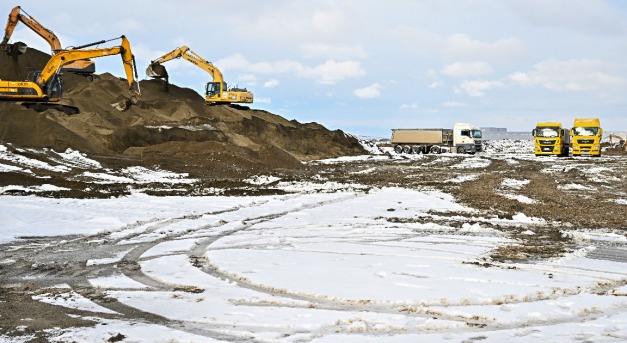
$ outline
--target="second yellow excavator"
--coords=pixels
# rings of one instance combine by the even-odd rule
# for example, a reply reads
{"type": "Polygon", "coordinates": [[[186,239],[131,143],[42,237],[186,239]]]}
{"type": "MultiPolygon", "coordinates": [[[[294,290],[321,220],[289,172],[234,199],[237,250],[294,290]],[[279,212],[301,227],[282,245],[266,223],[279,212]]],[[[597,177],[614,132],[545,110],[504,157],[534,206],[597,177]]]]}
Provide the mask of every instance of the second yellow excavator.
{"type": "Polygon", "coordinates": [[[104,40],[83,46],[97,45],[118,39],[122,40],[121,45],[108,48],[102,48],[79,50],[63,50],[52,56],[48,62],[42,70],[29,74],[28,81],[0,81],[0,100],[19,101],[26,107],[38,110],[49,108],[55,108],[69,114],[78,114],[78,108],[71,106],[56,104],[61,98],[63,90],[60,75],[61,67],[75,61],[90,58],[95,58],[117,54],[121,55],[129,87],[130,97],[119,102],[110,104],[120,111],[128,109],[131,105],[137,103],[140,93],[135,62],[129,42],[125,36],[109,40],[104,40]]]}
{"type": "MultiPolygon", "coordinates": [[[[22,22],[29,28],[45,40],[47,41],[50,46],[53,55],[59,53],[63,49],[57,36],[50,30],[46,28],[35,19],[23,10],[20,6],[16,6],[11,10],[5,29],[5,33],[2,42],[0,42],[0,47],[8,53],[17,55],[22,54],[26,51],[26,46],[23,44],[16,45],[8,43],[18,22],[22,22]]],[[[95,72],[95,63],[89,60],[77,60],[62,67],[63,71],[72,73],[88,77],[92,79],[95,72]]]]}
{"type": "Polygon", "coordinates": [[[207,82],[205,89],[205,101],[209,104],[247,103],[253,103],[253,93],[244,88],[239,88],[235,87],[228,89],[227,84],[224,80],[221,71],[210,62],[205,60],[186,46],[182,46],[164,55],[158,59],[152,61],[146,70],[147,76],[154,78],[160,78],[165,79],[168,83],[168,72],[161,64],[176,58],[182,58],[204,70],[212,76],[214,82],[207,82]]]}

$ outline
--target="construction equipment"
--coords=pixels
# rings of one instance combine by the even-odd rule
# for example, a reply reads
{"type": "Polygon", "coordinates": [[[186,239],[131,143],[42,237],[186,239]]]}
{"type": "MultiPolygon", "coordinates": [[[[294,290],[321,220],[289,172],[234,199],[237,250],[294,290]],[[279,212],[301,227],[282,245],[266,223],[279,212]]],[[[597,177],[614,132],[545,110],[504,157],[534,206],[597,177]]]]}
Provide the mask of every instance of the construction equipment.
{"type": "Polygon", "coordinates": [[[416,154],[421,153],[423,154],[449,152],[466,153],[473,154],[482,150],[482,133],[479,127],[465,123],[455,123],[453,129],[444,129],[438,128],[430,129],[426,128],[406,129],[393,129],[392,132],[391,142],[394,146],[394,152],[399,153],[416,154]]]}
{"type": "Polygon", "coordinates": [[[622,137],[618,135],[614,134],[609,134],[608,139],[609,137],[609,142],[610,146],[615,147],[622,147],[626,145],[625,143],[625,139],[622,137]],[[617,144],[612,140],[617,139],[618,141],[618,143],[617,144]]]}
{"type": "Polygon", "coordinates": [[[108,48],[102,48],[79,50],[62,50],[52,56],[42,71],[33,72],[29,74],[26,81],[0,81],[0,100],[27,101],[35,101],[22,103],[24,106],[38,110],[49,108],[56,108],[70,114],[78,113],[78,109],[72,106],[53,104],[59,101],[62,95],[62,84],[60,76],[61,67],[74,61],[90,58],[94,58],[119,54],[121,55],[130,91],[130,97],[111,105],[122,112],[138,101],[140,94],[139,85],[136,80],[137,76],[136,66],[129,42],[124,35],[113,39],[100,41],[82,46],[81,49],[119,39],[123,40],[121,45],[108,48]]]}
{"type": "Polygon", "coordinates": [[[545,155],[555,155],[561,157],[569,157],[570,137],[568,129],[563,129],[561,123],[555,122],[541,122],[536,125],[536,128],[532,130],[532,134],[534,137],[534,151],[536,156],[545,155]]]}
{"type": "Polygon", "coordinates": [[[592,156],[601,156],[601,139],[603,130],[600,126],[600,122],[599,118],[575,118],[573,127],[570,131],[570,135],[572,136],[572,152],[573,156],[589,155],[592,156]]]}
{"type": "MultiPolygon", "coordinates": [[[[8,44],[8,43],[18,22],[24,23],[30,29],[47,41],[51,49],[52,55],[56,54],[63,50],[60,42],[58,38],[52,31],[48,29],[23,10],[20,6],[16,6],[10,13],[5,29],[5,33],[0,46],[6,52],[13,55],[19,55],[25,53],[27,48],[24,43],[8,44]]],[[[95,72],[95,63],[89,60],[77,60],[62,67],[62,71],[69,72],[88,77],[93,80],[93,75],[95,72]]]]}
{"type": "Polygon", "coordinates": [[[244,88],[235,88],[228,89],[227,84],[224,80],[221,71],[210,62],[205,60],[186,46],[182,46],[174,50],[151,62],[146,71],[147,76],[154,78],[166,79],[166,86],[169,80],[168,72],[162,64],[176,58],[182,58],[204,70],[212,76],[214,82],[207,82],[205,89],[205,101],[209,104],[249,103],[253,103],[253,93],[244,88]]]}

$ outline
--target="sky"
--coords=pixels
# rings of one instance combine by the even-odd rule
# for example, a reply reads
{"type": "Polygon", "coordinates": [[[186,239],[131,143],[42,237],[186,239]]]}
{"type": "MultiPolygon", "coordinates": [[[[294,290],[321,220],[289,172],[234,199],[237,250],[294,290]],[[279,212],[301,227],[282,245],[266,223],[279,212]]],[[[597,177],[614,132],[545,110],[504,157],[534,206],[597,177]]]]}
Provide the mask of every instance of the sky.
{"type": "MultiPolygon", "coordinates": [[[[63,6],[49,6],[49,1],[33,0],[28,2],[6,1],[0,7],[7,15],[15,5],[21,5],[25,11],[57,34],[64,48],[125,35],[130,41],[142,80],[149,62],[184,44],[220,69],[229,86],[245,87],[254,93],[255,101],[251,108],[265,110],[301,122],[315,122],[356,135],[389,137],[393,128],[434,127],[452,128],[455,122],[469,122],[482,127],[506,127],[510,131],[530,131],[538,121],[558,121],[570,128],[575,117],[599,117],[606,131],[627,130],[627,63],[627,4],[618,0],[509,0],[499,1],[479,0],[455,1],[451,0],[329,1],[285,0],[224,2],[195,0],[135,2],[117,0],[89,2],[71,0],[63,2],[63,6]]],[[[166,62],[171,83],[203,93],[205,83],[211,80],[211,76],[183,59],[166,62]]],[[[23,25],[19,25],[11,39],[48,52],[48,44],[23,25]]],[[[107,72],[124,77],[122,66],[116,58],[97,58],[97,73],[107,72]]]]}
{"type": "MultiPolygon", "coordinates": [[[[599,229],[578,228],[519,213],[507,217],[457,204],[453,196],[438,191],[337,183],[320,176],[311,180],[287,180],[263,174],[242,181],[285,191],[285,194],[258,196],[223,196],[215,188],[208,196],[150,196],[146,191],[188,182],[187,174],[170,173],[168,182],[161,173],[139,168],[110,169],[74,150],[56,154],[54,166],[0,145],[0,160],[23,173],[38,175],[42,169],[53,168],[66,175],[84,170],[82,177],[92,177],[93,183],[132,184],[130,196],[97,199],[82,199],[1,195],[8,187],[0,187],[0,244],[7,244],[9,255],[0,256],[0,266],[8,270],[24,264],[21,255],[34,262],[28,280],[40,286],[33,300],[90,312],[71,315],[96,322],[93,326],[50,329],[45,332],[50,341],[106,342],[121,334],[126,342],[360,342],[625,342],[627,335],[627,283],[624,262],[598,258],[619,252],[627,239],[617,228],[599,229]],[[556,228],[573,243],[558,257],[504,261],[488,257],[497,249],[516,247],[556,228]],[[49,279],[39,277],[55,267],[69,265],[84,268],[82,273],[54,273],[49,279]]],[[[475,180],[492,162],[513,164],[535,158],[532,153],[495,153],[483,156],[459,155],[449,167],[465,172],[442,182],[463,184],[475,180]]],[[[590,164],[578,166],[583,178],[557,186],[567,194],[590,196],[611,181],[611,170],[590,164]]],[[[525,204],[538,201],[523,195],[523,188],[531,180],[503,178],[496,194],[525,204]]],[[[352,156],[313,162],[331,164],[392,159],[391,147],[383,149],[390,154],[352,156]]],[[[538,159],[542,173],[559,173],[572,162],[564,159],[538,159]]],[[[26,319],[12,331],[27,335],[35,330],[26,319]]],[[[497,141],[493,151],[515,149],[517,142],[497,141]]],[[[616,193],[608,200],[627,205],[625,194],[616,193]]],[[[23,187],[34,194],[55,186],[23,187]]],[[[0,335],[0,341],[14,343],[26,340],[0,335]]],[[[360,173],[375,173],[374,169],[365,167],[360,173]]],[[[405,165],[408,160],[398,157],[397,162],[405,165]]],[[[30,150],[32,155],[51,152],[30,150]]],[[[425,155],[412,155],[416,159],[426,159],[425,155]]]]}

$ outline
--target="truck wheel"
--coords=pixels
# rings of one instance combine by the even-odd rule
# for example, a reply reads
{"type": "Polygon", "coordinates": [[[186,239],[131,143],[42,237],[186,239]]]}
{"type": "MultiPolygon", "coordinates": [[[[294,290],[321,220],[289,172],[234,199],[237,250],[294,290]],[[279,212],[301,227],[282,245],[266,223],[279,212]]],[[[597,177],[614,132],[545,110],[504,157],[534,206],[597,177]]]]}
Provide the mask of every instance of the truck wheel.
{"type": "Polygon", "coordinates": [[[461,146],[457,147],[457,153],[462,154],[466,153],[466,151],[465,147],[461,146]]]}
{"type": "Polygon", "coordinates": [[[436,146],[432,146],[430,150],[431,153],[436,154],[440,154],[441,152],[441,151],[440,147],[436,146]]]}
{"type": "Polygon", "coordinates": [[[422,149],[419,145],[416,145],[412,147],[412,153],[417,154],[421,153],[422,149]]]}
{"type": "Polygon", "coordinates": [[[411,152],[411,147],[409,146],[403,146],[403,152],[407,154],[410,154],[411,152]]]}
{"type": "Polygon", "coordinates": [[[400,154],[403,152],[403,147],[401,145],[398,145],[394,146],[394,149],[395,153],[400,154]]]}

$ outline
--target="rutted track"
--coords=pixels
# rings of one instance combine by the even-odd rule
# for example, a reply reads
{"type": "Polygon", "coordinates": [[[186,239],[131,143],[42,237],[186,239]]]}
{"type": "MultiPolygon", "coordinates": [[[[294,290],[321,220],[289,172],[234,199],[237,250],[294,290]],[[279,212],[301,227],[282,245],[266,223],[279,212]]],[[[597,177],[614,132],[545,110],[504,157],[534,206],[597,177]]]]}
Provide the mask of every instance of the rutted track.
{"type": "MultiPolygon", "coordinates": [[[[305,341],[340,333],[378,335],[420,334],[425,332],[476,333],[587,323],[624,314],[625,300],[618,306],[605,300],[623,298],[627,280],[617,266],[590,268],[553,264],[552,259],[594,246],[585,253],[590,258],[625,263],[624,244],[577,238],[563,233],[572,229],[572,224],[559,221],[559,215],[546,221],[520,227],[512,216],[520,209],[527,214],[544,213],[542,208],[521,205],[496,193],[508,189],[504,180],[529,178],[542,183],[544,178],[533,178],[547,168],[521,158],[517,163],[534,166],[530,173],[504,173],[509,166],[498,159],[484,159],[489,162],[469,172],[451,167],[459,164],[459,157],[430,157],[419,163],[391,164],[376,162],[342,166],[346,175],[374,188],[363,191],[348,191],[329,194],[294,194],[269,198],[240,206],[183,216],[155,218],[89,237],[28,238],[3,247],[0,261],[14,261],[0,265],[4,285],[19,285],[36,280],[39,293],[62,293],[70,291],[58,285],[65,284],[81,295],[118,314],[100,316],[134,322],[152,323],[212,339],[226,341],[264,341],[254,332],[268,330],[263,324],[223,320],[183,319],[129,300],[133,294],[152,293],[163,299],[181,297],[191,302],[202,302],[204,298],[226,296],[211,293],[217,283],[243,290],[242,296],[228,295],[223,299],[234,307],[291,309],[313,314],[321,312],[334,318],[331,322],[299,320],[300,324],[274,323],[275,337],[305,341]],[[405,264],[423,263],[485,269],[504,275],[515,272],[563,280],[564,285],[534,292],[509,292],[471,296],[431,297],[417,293],[415,300],[399,300],[385,294],[374,297],[346,297],[287,286],[278,281],[270,284],[245,273],[246,269],[232,269],[221,263],[219,252],[257,250],[272,253],[284,246],[292,246],[294,254],[336,255],[338,260],[368,258],[406,260],[405,264]],[[430,191],[435,188],[450,192],[479,211],[448,210],[421,212],[406,200],[391,202],[379,213],[348,213],[345,218],[358,218],[347,232],[340,224],[337,236],[317,237],[315,231],[307,235],[286,231],[282,220],[291,217],[310,218],[338,207],[357,208],[352,202],[378,199],[378,187],[398,183],[408,187],[430,191]],[[516,309],[558,303],[577,303],[582,299],[596,298],[604,305],[575,307],[561,314],[521,321],[516,317],[502,319],[492,313],[502,307],[516,313],[516,309]],[[138,283],[133,288],[99,286],[94,280],[118,275],[138,283]],[[164,266],[176,265],[190,272],[190,278],[164,275],[154,268],[157,262],[164,266]],[[470,197],[481,185],[482,180],[494,185],[495,194],[481,199],[470,197]],[[353,252],[315,246],[320,242],[358,245],[360,250],[353,252]],[[460,184],[446,180],[473,173],[475,178],[460,184]],[[549,238],[555,238],[553,250],[536,250],[549,238]],[[429,167],[439,178],[415,177],[429,167]],[[483,253],[471,254],[454,248],[462,245],[483,253]],[[385,183],[375,170],[392,172],[385,183]],[[490,228],[488,232],[467,230],[476,225],[490,228]],[[498,247],[492,246],[494,236],[503,238],[498,247]],[[574,277],[586,278],[586,283],[572,283],[574,277]],[[210,286],[202,282],[209,279],[217,281],[210,286]],[[429,241],[438,236],[446,237],[440,241],[429,241]],[[266,238],[251,241],[255,235],[266,238]],[[365,169],[371,172],[354,174],[365,169]]],[[[557,192],[566,193],[562,198],[575,203],[581,199],[567,188],[547,187],[541,194],[526,186],[509,191],[545,201],[557,192]]],[[[495,280],[461,281],[485,283],[491,286],[535,287],[495,276],[495,280]]],[[[344,181],[332,166],[318,174],[328,181],[344,181]]],[[[608,199],[625,194],[622,190],[611,189],[603,195],[608,199]]],[[[406,276],[420,280],[428,276],[406,272],[406,276]]],[[[568,184],[564,176],[558,175],[558,184],[568,184]]],[[[591,185],[601,188],[602,183],[592,181],[591,185]]],[[[258,261],[250,261],[251,268],[258,261]]]]}

